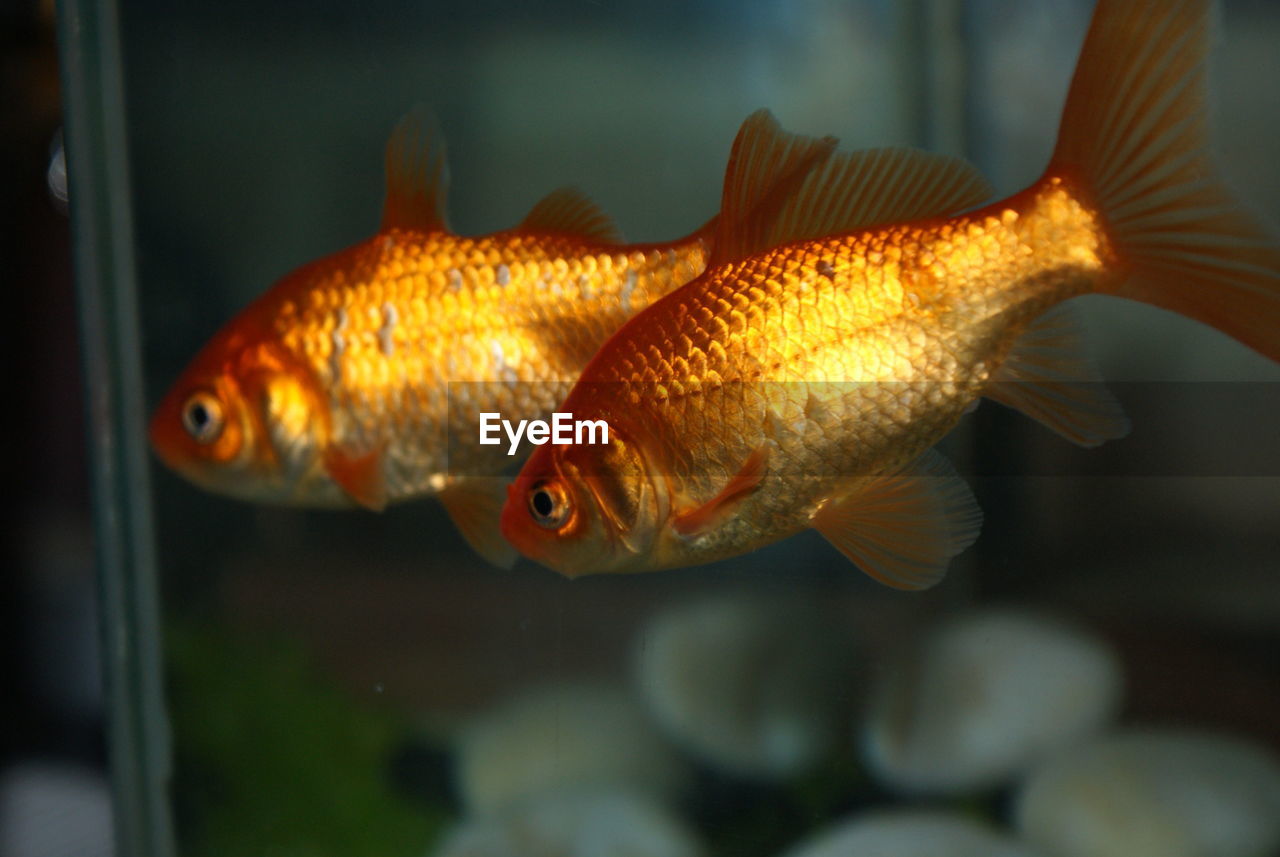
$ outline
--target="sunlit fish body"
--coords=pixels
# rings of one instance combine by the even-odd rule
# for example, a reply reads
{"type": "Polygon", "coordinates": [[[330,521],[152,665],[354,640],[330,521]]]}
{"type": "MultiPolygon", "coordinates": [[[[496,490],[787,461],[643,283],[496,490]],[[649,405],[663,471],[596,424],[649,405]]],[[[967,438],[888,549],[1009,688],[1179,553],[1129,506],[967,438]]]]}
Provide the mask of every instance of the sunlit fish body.
{"type": "Polygon", "coordinates": [[[521,420],[544,416],[559,402],[596,348],[627,318],[703,271],[712,234],[708,227],[673,243],[622,245],[607,217],[576,191],[557,191],[538,204],[517,228],[481,237],[462,237],[449,231],[444,213],[446,173],[443,144],[427,115],[415,111],[398,126],[387,147],[387,194],[381,231],[363,243],[311,263],[288,275],[224,327],[202,350],[157,408],[149,430],[155,451],[169,467],[204,488],[252,501],[312,507],[364,506],[373,509],[423,495],[439,495],[472,543],[497,562],[515,559],[496,531],[502,486],[466,474],[495,473],[506,461],[505,448],[464,445],[447,455],[448,436],[474,436],[481,411],[521,420]],[[494,456],[503,461],[481,461],[467,457],[494,456]]]}
{"type": "MultiPolygon", "coordinates": [[[[917,589],[939,581],[949,561],[976,538],[982,516],[968,488],[931,448],[981,396],[1018,408],[1078,444],[1095,445],[1128,431],[1121,408],[1099,385],[1059,304],[1079,294],[1100,293],[1149,302],[1209,323],[1274,359],[1280,359],[1280,255],[1271,237],[1242,212],[1215,178],[1206,154],[1204,69],[1211,5],[1203,0],[1099,0],[1073,82],[1053,158],[1043,177],[1023,192],[990,205],[986,183],[963,163],[898,149],[837,156],[811,175],[780,215],[765,222],[734,207],[745,172],[727,177],[716,246],[706,273],[628,322],[600,349],[561,409],[580,419],[606,419],[611,430],[609,446],[542,446],[527,461],[503,509],[502,531],[523,554],[567,574],[675,568],[740,554],[814,527],[866,572],[892,586],[917,589]]],[[[769,158],[785,157],[798,139],[780,135],[769,158]]]]}

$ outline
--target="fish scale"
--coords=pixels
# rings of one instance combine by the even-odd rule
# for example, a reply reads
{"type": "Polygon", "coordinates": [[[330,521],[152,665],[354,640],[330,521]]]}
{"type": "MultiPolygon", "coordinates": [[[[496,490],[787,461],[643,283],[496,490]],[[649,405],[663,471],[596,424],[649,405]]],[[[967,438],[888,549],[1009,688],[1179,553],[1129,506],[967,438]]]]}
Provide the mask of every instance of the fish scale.
{"type": "MultiPolygon", "coordinates": [[[[1016,197],[960,216],[922,220],[787,243],[717,266],[631,320],[601,348],[562,407],[585,419],[605,416],[616,436],[635,447],[670,516],[713,507],[761,454],[768,465],[722,521],[692,533],[661,530],[643,559],[647,569],[711,561],[748,551],[810,526],[823,507],[857,493],[875,480],[899,474],[949,431],[987,387],[1031,322],[1055,303],[1100,287],[1117,266],[1105,228],[1082,194],[1061,177],[1052,177],[1016,197]]],[[[584,450],[537,451],[524,472],[548,473],[543,459],[559,457],[598,481],[615,478],[584,450]]],[[[633,558],[623,557],[617,570],[628,570],[633,558]]]]}
{"type": "MultiPolygon", "coordinates": [[[[700,239],[670,248],[588,253],[583,246],[562,239],[519,236],[462,239],[452,236],[423,236],[398,230],[331,262],[328,271],[310,267],[307,278],[279,295],[280,309],[258,308],[273,317],[272,331],[282,345],[306,364],[330,399],[328,442],[359,453],[380,447],[387,467],[389,501],[428,492],[450,473],[495,473],[507,460],[505,448],[460,445],[467,458],[446,461],[446,431],[475,434],[479,412],[542,414],[561,400],[587,355],[629,316],[620,299],[624,287],[633,306],[643,306],[695,276],[705,262],[706,248],[700,239]],[[558,295],[547,291],[547,280],[565,284],[558,295]],[[549,327],[566,333],[548,340],[543,332],[549,327]],[[498,268],[506,269],[507,285],[498,285],[498,268]],[[391,308],[396,322],[388,324],[386,308],[391,308]]],[[[340,485],[317,486],[319,503],[348,504],[340,485]]],[[[307,445],[285,442],[297,456],[314,455],[307,445]]]]}
{"type": "Polygon", "coordinates": [[[904,589],[931,586],[977,535],[982,515],[968,487],[931,448],[981,396],[1031,415],[1072,442],[1092,446],[1127,433],[1129,424],[1118,404],[1099,384],[1078,332],[1057,305],[1089,292],[1144,301],[1214,325],[1273,359],[1280,359],[1280,249],[1271,231],[1246,214],[1217,178],[1207,142],[1205,69],[1212,15],[1210,0],[1099,0],[1063,112],[1057,147],[1044,175],[1028,189],[996,204],[971,166],[907,150],[876,150],[833,157],[802,179],[802,187],[768,220],[734,208],[755,164],[785,159],[797,139],[780,133],[763,157],[731,157],[713,255],[703,276],[631,319],[596,355],[563,407],[583,418],[607,417],[612,431],[608,448],[542,447],[525,464],[502,513],[502,532],[522,553],[567,574],[654,570],[739,555],[812,526],[873,578],[904,589]]]}

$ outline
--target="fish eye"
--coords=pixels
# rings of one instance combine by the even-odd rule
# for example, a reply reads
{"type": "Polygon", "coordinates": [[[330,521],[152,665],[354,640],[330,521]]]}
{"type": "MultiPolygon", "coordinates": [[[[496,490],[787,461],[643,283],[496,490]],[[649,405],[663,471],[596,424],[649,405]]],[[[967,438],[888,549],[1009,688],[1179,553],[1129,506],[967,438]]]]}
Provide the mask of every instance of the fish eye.
{"type": "Polygon", "coordinates": [[[569,503],[562,488],[557,482],[541,481],[534,484],[529,491],[527,498],[529,511],[536,523],[543,528],[550,529],[558,528],[569,516],[569,503]]]}
{"type": "Polygon", "coordinates": [[[200,444],[209,444],[218,439],[223,427],[223,416],[221,404],[215,397],[205,392],[197,392],[188,398],[184,404],[181,413],[183,425],[188,434],[200,444]]]}

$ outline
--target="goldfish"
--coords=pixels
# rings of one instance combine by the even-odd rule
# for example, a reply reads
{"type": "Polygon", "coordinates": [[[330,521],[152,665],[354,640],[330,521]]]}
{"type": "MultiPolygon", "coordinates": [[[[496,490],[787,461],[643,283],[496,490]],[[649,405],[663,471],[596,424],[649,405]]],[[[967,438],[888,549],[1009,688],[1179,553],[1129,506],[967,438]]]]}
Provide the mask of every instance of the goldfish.
{"type": "MultiPolygon", "coordinates": [[[[786,206],[763,221],[733,203],[752,166],[726,178],[719,230],[706,272],[626,322],[595,354],[559,410],[610,425],[608,445],[546,445],[531,454],[509,490],[500,525],[505,536],[523,555],[568,575],[675,568],[738,556],[812,527],[872,578],[903,590],[931,587],[978,534],[983,516],[968,486],[932,447],[983,397],[1021,411],[1078,444],[1090,447],[1128,432],[1123,409],[1100,384],[1064,302],[1083,294],[1101,294],[1147,302],[1210,324],[1272,359],[1280,359],[1280,251],[1268,229],[1245,213],[1217,178],[1208,153],[1205,68],[1212,10],[1208,0],[1098,0],[1070,87],[1050,164],[1034,185],[998,202],[982,177],[969,165],[902,149],[839,154],[805,175],[786,206]]],[[[782,159],[797,139],[780,131],[772,145],[782,159]]]]}
{"type": "MultiPolygon", "coordinates": [[[[202,349],[159,403],[149,426],[152,447],[166,466],[205,489],[251,501],[307,507],[362,507],[373,509],[421,496],[438,495],[465,537],[488,559],[503,566],[516,556],[497,532],[503,485],[478,474],[500,471],[502,452],[473,444],[449,446],[449,435],[471,435],[482,411],[532,419],[552,411],[599,345],[626,319],[703,271],[714,233],[710,225],[668,243],[623,244],[608,216],[575,189],[557,190],[539,202],[516,228],[479,237],[461,237],[449,229],[445,207],[448,174],[443,139],[429,114],[419,108],[401,121],[386,146],[386,200],[380,230],[367,240],[292,271],[222,328],[202,349]]],[[[809,164],[835,150],[834,138],[813,146],[809,164]]],[[[772,184],[767,180],[757,187],[757,203],[770,206],[772,184]]]]}

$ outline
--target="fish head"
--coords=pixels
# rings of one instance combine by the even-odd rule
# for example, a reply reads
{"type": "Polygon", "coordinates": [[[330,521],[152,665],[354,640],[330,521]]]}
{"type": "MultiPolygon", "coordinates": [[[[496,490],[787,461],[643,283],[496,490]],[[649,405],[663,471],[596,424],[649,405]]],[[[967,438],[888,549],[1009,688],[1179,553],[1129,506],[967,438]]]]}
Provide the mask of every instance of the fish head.
{"type": "Polygon", "coordinates": [[[645,570],[669,508],[664,479],[655,479],[641,445],[620,433],[612,422],[607,443],[595,445],[548,445],[537,448],[510,487],[500,523],[504,537],[524,555],[569,577],[597,573],[645,570]]]}
{"type": "Polygon", "coordinates": [[[231,325],[208,343],[165,395],[154,412],[149,427],[150,444],[164,465],[205,490],[257,502],[286,502],[297,492],[299,475],[314,468],[308,462],[317,460],[318,430],[324,429],[326,415],[301,370],[284,348],[231,325]]]}

